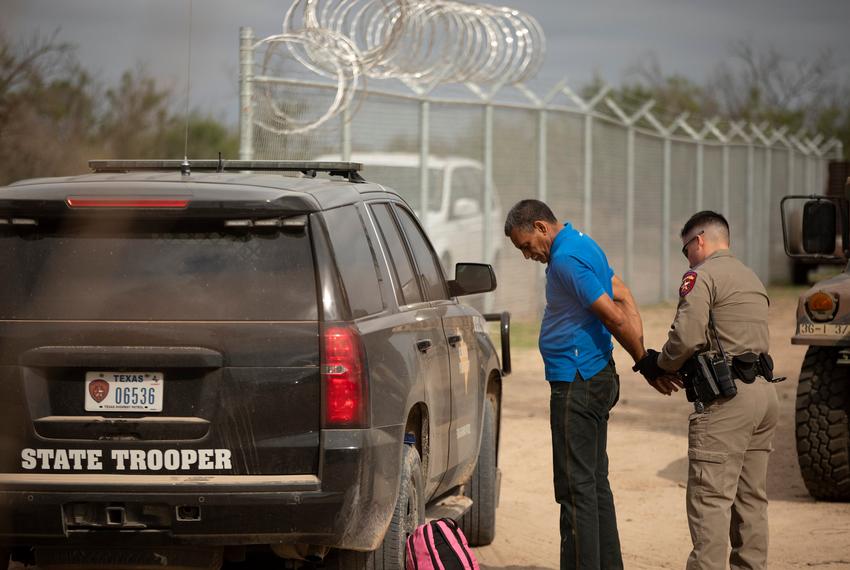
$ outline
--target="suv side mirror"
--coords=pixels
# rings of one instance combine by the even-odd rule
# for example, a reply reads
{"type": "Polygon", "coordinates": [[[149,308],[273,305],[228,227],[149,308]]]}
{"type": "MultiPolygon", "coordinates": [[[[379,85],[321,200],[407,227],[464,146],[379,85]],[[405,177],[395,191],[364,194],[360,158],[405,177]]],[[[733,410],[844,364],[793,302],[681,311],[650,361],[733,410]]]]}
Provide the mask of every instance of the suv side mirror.
{"type": "Polygon", "coordinates": [[[469,198],[459,198],[454,202],[452,210],[452,218],[467,218],[480,214],[480,206],[476,200],[469,198]]]}
{"type": "Polygon", "coordinates": [[[496,277],[491,265],[478,263],[457,263],[455,270],[455,279],[448,282],[451,297],[454,297],[490,292],[496,289],[496,277]]]}
{"type": "Polygon", "coordinates": [[[837,216],[836,207],[833,202],[818,200],[812,200],[805,203],[803,210],[802,223],[802,245],[804,253],[813,254],[832,254],[835,250],[835,240],[837,225],[837,216]]]}

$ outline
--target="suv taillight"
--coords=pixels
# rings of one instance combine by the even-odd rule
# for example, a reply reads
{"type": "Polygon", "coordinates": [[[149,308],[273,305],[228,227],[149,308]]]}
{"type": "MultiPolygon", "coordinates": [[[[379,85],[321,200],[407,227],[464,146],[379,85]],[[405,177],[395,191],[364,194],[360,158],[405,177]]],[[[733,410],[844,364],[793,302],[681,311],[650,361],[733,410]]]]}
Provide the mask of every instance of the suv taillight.
{"type": "Polygon", "coordinates": [[[333,428],[348,427],[366,427],[368,423],[368,397],[364,351],[359,332],[350,324],[326,324],[323,329],[322,338],[322,351],[321,372],[323,384],[324,406],[324,426],[333,428]]]}

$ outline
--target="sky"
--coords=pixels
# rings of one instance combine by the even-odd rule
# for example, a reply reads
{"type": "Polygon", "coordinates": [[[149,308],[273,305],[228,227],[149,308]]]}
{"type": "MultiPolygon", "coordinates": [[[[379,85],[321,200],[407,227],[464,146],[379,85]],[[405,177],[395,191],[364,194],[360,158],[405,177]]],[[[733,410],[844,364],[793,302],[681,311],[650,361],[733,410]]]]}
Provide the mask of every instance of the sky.
{"type": "MultiPolygon", "coordinates": [[[[528,84],[541,95],[565,76],[574,88],[587,83],[596,75],[617,86],[635,66],[654,56],[665,73],[677,73],[703,83],[721,62],[730,58],[730,47],[740,41],[750,41],[757,50],[773,48],[793,58],[813,58],[823,50],[832,50],[846,77],[850,78],[850,0],[609,0],[506,0],[497,3],[525,11],[541,21],[547,40],[547,56],[538,76],[528,84]]],[[[182,94],[186,73],[189,0],[3,0],[4,16],[0,29],[14,40],[57,31],[59,39],[76,45],[78,57],[86,68],[107,85],[114,83],[122,72],[141,64],[163,84],[182,94]]],[[[279,32],[289,0],[192,0],[192,33],[191,106],[235,125],[238,115],[239,26],[251,26],[258,39],[279,32]]]]}

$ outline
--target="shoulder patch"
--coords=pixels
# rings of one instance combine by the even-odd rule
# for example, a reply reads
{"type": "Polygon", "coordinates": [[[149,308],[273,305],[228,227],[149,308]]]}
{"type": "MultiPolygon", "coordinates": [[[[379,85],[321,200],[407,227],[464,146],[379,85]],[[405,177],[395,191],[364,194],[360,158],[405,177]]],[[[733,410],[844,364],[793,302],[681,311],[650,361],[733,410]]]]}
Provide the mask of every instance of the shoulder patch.
{"type": "Polygon", "coordinates": [[[679,294],[681,298],[689,294],[693,288],[696,282],[698,274],[694,271],[689,271],[684,274],[682,282],[679,289],[679,294]]]}

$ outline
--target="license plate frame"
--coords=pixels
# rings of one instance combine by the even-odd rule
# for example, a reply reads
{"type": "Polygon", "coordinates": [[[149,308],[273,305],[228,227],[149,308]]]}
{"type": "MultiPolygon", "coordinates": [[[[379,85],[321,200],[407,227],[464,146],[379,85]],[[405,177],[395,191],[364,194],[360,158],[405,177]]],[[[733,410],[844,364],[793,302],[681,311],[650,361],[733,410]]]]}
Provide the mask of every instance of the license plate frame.
{"type": "Polygon", "coordinates": [[[797,335],[802,336],[823,336],[837,338],[844,338],[850,336],[850,324],[822,323],[799,323],[797,329],[797,335]]]}
{"type": "Polygon", "coordinates": [[[160,372],[142,371],[144,372],[89,371],[85,373],[84,392],[84,408],[86,412],[103,412],[138,413],[161,412],[163,408],[164,394],[164,375],[160,372]]]}

